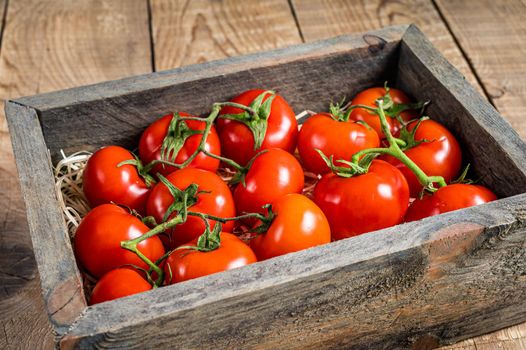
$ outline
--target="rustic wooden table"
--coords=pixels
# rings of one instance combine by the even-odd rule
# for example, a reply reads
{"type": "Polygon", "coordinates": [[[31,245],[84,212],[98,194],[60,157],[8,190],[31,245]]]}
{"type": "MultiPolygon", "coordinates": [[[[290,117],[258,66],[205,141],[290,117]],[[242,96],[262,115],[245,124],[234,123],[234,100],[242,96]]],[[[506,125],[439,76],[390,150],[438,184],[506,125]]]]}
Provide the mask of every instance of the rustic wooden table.
{"type": "MultiPolygon", "coordinates": [[[[416,23],[435,45],[504,116],[522,136],[526,136],[526,93],[526,53],[523,47],[526,40],[526,4],[523,0],[480,0],[476,1],[426,0],[317,1],[313,0],[224,1],[206,0],[0,0],[1,33],[0,38],[0,98],[18,97],[181,66],[225,57],[270,49],[329,37],[348,32],[364,31],[391,24],[416,23]]],[[[51,348],[52,335],[46,325],[35,264],[8,133],[2,109],[0,123],[0,255],[0,321],[2,325],[0,348],[51,348]]],[[[447,349],[526,349],[526,323],[456,344],[447,349]]]]}

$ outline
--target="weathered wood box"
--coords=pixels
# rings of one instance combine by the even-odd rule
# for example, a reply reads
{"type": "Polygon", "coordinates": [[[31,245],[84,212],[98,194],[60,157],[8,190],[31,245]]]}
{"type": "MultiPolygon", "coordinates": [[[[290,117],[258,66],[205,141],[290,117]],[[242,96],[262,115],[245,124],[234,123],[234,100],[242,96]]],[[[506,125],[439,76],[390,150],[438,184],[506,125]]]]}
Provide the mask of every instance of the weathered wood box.
{"type": "Polygon", "coordinates": [[[174,348],[430,348],[488,332],[526,320],[526,193],[526,146],[508,124],[435,49],[415,26],[398,26],[279,50],[185,67],[173,70],[9,101],[6,110],[47,311],[59,347],[174,348]],[[213,101],[223,101],[248,88],[259,87],[275,89],[287,99],[298,112],[305,109],[324,110],[328,101],[350,96],[369,86],[382,84],[386,80],[420,100],[432,99],[429,114],[452,129],[459,138],[476,175],[502,198],[492,203],[458,211],[332,243],[327,245],[107,303],[87,307],[78,270],[55,194],[51,163],[57,161],[60,148],[67,153],[80,150],[93,150],[108,143],[133,147],[141,131],[154,119],[169,111],[182,110],[204,114],[213,101]]]}

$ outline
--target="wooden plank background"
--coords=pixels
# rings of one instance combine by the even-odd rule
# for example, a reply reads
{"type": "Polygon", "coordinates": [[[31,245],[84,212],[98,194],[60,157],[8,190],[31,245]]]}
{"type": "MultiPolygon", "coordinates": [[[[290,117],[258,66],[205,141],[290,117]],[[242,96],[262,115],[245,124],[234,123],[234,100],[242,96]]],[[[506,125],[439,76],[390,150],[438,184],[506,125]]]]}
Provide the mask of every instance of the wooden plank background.
{"type": "MultiPolygon", "coordinates": [[[[465,1],[443,0],[372,0],[368,1],[336,0],[277,0],[259,1],[195,0],[0,0],[0,98],[5,99],[55,90],[221,58],[276,48],[351,32],[364,31],[391,24],[416,23],[435,45],[526,139],[526,87],[526,53],[524,47],[526,40],[526,3],[520,0],[475,0],[465,1]]],[[[8,133],[2,106],[0,120],[0,197],[3,201],[0,213],[0,349],[20,349],[52,348],[53,336],[46,325],[36,269],[8,133]]],[[[466,341],[442,349],[526,349],[526,323],[466,341]]]]}

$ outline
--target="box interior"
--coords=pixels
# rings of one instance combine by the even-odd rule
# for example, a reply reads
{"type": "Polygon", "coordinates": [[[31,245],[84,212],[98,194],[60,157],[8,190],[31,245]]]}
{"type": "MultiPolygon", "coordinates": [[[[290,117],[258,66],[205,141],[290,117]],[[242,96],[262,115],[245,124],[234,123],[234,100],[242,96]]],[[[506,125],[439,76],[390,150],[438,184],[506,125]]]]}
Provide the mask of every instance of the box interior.
{"type": "Polygon", "coordinates": [[[516,167],[511,161],[508,167],[496,166],[488,172],[488,166],[493,162],[487,157],[500,156],[505,160],[506,154],[488,153],[487,148],[499,146],[490,136],[481,144],[481,129],[466,112],[454,107],[455,101],[445,87],[439,88],[427,69],[410,60],[411,52],[398,41],[382,43],[380,49],[360,48],[307,59],[299,58],[290,62],[260,68],[243,70],[225,75],[220,75],[159,88],[153,88],[112,98],[102,99],[44,111],[39,114],[45,140],[54,162],[58,161],[61,148],[67,154],[82,150],[93,151],[105,145],[116,144],[133,150],[137,145],[140,134],[152,121],[167,113],[182,111],[200,115],[206,114],[213,102],[225,101],[246,89],[261,88],[274,90],[286,98],[297,114],[305,110],[326,111],[330,102],[352,97],[364,88],[383,85],[386,80],[391,86],[401,88],[412,97],[419,100],[432,100],[426,112],[433,118],[447,126],[460,141],[463,149],[464,163],[472,164],[471,177],[494,190],[501,198],[521,193],[520,187],[511,185],[505,180],[509,174],[506,168],[516,167]]]}

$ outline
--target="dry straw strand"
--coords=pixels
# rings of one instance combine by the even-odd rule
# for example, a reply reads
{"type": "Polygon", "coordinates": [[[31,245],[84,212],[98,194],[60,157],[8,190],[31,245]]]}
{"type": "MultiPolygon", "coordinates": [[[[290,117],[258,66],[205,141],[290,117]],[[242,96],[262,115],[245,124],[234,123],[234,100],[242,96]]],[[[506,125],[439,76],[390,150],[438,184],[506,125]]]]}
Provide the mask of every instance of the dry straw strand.
{"type": "Polygon", "coordinates": [[[67,157],[61,149],[63,159],[58,162],[54,169],[55,181],[55,188],[58,200],[64,215],[70,237],[72,238],[83,216],[85,216],[90,209],[82,190],[82,174],[88,160],[92,153],[85,151],[75,152],[67,157]]]}

